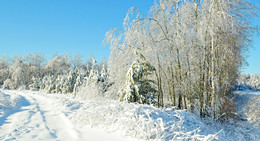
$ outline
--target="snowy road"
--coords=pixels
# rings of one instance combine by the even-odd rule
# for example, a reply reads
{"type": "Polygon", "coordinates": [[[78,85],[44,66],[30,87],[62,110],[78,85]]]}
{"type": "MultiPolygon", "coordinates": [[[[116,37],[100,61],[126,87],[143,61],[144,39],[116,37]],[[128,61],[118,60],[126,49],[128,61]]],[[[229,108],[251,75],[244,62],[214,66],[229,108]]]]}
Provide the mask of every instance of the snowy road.
{"type": "MultiPolygon", "coordinates": [[[[5,113],[0,116],[0,140],[57,140],[68,141],[87,140],[91,141],[96,140],[111,140],[115,141],[118,140],[122,141],[127,139],[123,137],[116,133],[107,133],[98,129],[93,129],[87,126],[83,126],[75,123],[66,115],[71,111],[64,111],[63,106],[61,101],[60,103],[61,98],[45,94],[46,95],[30,92],[8,91],[4,91],[1,93],[12,95],[17,95],[21,97],[20,105],[17,107],[9,110],[5,113]]],[[[79,108],[78,106],[74,108],[79,108]]]]}

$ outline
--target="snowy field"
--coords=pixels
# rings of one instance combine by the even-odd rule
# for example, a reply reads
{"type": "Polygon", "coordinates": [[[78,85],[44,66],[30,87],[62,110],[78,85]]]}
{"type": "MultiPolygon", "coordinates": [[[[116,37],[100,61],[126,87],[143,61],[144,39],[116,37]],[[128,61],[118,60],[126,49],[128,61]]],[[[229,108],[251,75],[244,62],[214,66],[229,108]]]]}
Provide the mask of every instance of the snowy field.
{"type": "Polygon", "coordinates": [[[177,110],[173,108],[157,108],[152,106],[129,103],[120,103],[116,101],[100,99],[95,99],[83,101],[79,98],[75,98],[69,95],[57,94],[48,94],[44,92],[20,91],[14,91],[0,90],[0,140],[66,140],[70,141],[85,140],[90,141],[111,140],[115,141],[134,140],[197,140],[256,140],[260,140],[260,136],[258,120],[250,110],[259,108],[260,93],[248,93],[236,92],[236,99],[241,105],[238,109],[248,121],[241,121],[230,124],[223,124],[208,120],[202,120],[198,117],[184,110],[177,110]],[[247,103],[255,102],[251,105],[247,103]]]}

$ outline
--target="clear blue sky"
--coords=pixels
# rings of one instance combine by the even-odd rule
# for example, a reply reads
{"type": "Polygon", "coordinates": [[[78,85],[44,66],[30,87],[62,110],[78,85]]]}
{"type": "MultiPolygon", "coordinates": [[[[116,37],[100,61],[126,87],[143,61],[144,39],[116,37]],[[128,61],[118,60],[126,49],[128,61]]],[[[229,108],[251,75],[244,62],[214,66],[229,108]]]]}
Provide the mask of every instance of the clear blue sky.
{"type": "MultiPolygon", "coordinates": [[[[25,55],[36,52],[41,52],[48,58],[57,53],[59,54],[68,53],[72,55],[76,54],[80,54],[85,58],[92,55],[99,60],[109,57],[109,49],[102,46],[102,42],[107,31],[113,28],[122,28],[123,20],[129,8],[133,6],[139,8],[142,14],[146,14],[148,10],[153,4],[153,0],[2,0],[0,3],[0,56],[6,54],[10,56],[17,54],[21,54],[25,55]]],[[[249,66],[241,70],[244,72],[260,74],[260,42],[259,37],[254,37],[254,49],[250,49],[249,53],[250,57],[248,59],[249,66]]],[[[253,22],[259,24],[259,19],[253,22]]],[[[252,0],[257,2],[260,6],[259,0],[252,0]]]]}
{"type": "Polygon", "coordinates": [[[141,8],[143,13],[147,13],[149,7],[153,5],[153,0],[2,0],[0,3],[0,55],[6,54],[10,56],[17,54],[26,54],[34,52],[42,52],[47,57],[51,57],[54,53],[63,54],[63,53],[80,54],[85,57],[92,55],[100,60],[104,57],[108,58],[109,54],[109,49],[102,46],[102,42],[106,32],[113,28],[118,28],[122,27],[123,20],[129,8],[135,6],[141,8]]]}

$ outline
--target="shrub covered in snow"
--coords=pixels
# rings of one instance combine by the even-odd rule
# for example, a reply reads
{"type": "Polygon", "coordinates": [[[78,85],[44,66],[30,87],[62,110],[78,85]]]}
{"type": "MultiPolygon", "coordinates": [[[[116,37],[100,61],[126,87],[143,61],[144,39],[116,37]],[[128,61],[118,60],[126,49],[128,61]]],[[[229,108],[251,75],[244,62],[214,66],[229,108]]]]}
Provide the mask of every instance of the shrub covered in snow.
{"type": "MultiPolygon", "coordinates": [[[[99,70],[96,64],[96,62],[93,58],[93,62],[91,70],[90,68],[89,76],[85,77],[83,82],[77,82],[75,85],[81,84],[82,86],[81,87],[83,88],[76,90],[80,92],[76,93],[84,99],[92,99],[98,97],[103,97],[105,93],[110,85],[107,72],[103,65],[102,71],[99,70]]],[[[79,79],[81,80],[80,77],[79,79]]]]}
{"type": "Polygon", "coordinates": [[[29,89],[33,91],[38,91],[40,88],[41,84],[41,80],[38,78],[33,77],[32,80],[33,83],[29,85],[29,89]]]}
{"type": "Polygon", "coordinates": [[[0,85],[3,85],[5,80],[8,78],[9,72],[7,69],[4,69],[0,70],[0,85]]]}
{"type": "Polygon", "coordinates": [[[177,110],[173,107],[165,108],[157,108],[150,105],[144,105],[132,103],[127,103],[110,100],[100,98],[96,99],[89,100],[83,104],[78,103],[71,103],[71,101],[64,101],[64,108],[69,109],[74,109],[80,104],[80,108],[75,111],[78,111],[70,115],[70,119],[71,118],[77,121],[83,122],[93,127],[104,128],[109,131],[121,131],[125,135],[135,137],[144,140],[170,141],[181,140],[226,140],[231,141],[236,140],[240,141],[245,140],[254,140],[256,136],[251,130],[237,125],[231,124],[225,124],[214,121],[210,119],[202,119],[195,115],[185,110],[177,110]]]}
{"type": "Polygon", "coordinates": [[[3,88],[6,89],[15,89],[14,83],[13,80],[9,79],[7,79],[4,81],[3,88]]]}

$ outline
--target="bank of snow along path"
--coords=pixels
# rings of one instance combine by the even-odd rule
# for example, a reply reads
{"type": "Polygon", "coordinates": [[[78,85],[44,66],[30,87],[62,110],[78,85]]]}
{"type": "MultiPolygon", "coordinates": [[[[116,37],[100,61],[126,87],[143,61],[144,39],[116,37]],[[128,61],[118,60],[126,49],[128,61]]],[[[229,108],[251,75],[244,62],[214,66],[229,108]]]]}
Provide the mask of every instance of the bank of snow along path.
{"type": "Polygon", "coordinates": [[[157,108],[152,106],[129,103],[121,103],[117,101],[100,98],[84,101],[80,98],[62,94],[48,94],[43,92],[21,91],[10,91],[0,89],[0,140],[12,141],[13,140],[23,141],[38,140],[73,141],[121,141],[128,140],[132,141],[137,140],[173,141],[178,140],[231,140],[229,141],[259,140],[259,132],[253,130],[248,121],[241,121],[240,123],[226,124],[215,122],[211,120],[201,119],[195,115],[183,110],[178,110],[173,107],[169,108],[157,108]]]}

